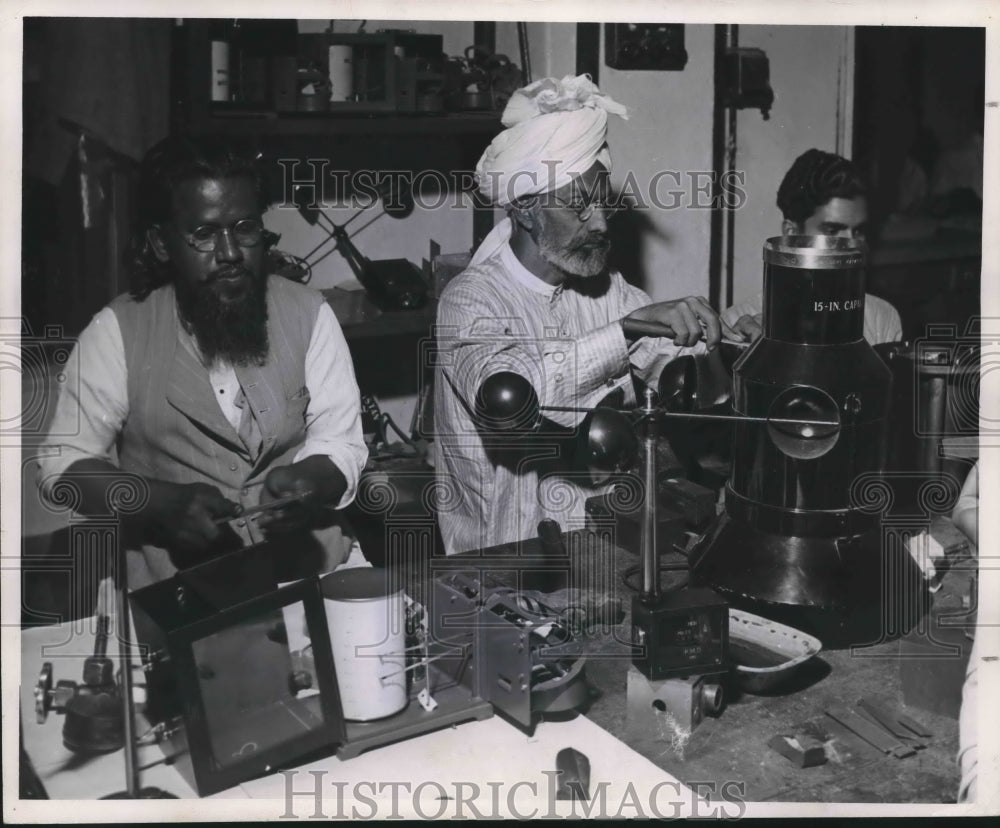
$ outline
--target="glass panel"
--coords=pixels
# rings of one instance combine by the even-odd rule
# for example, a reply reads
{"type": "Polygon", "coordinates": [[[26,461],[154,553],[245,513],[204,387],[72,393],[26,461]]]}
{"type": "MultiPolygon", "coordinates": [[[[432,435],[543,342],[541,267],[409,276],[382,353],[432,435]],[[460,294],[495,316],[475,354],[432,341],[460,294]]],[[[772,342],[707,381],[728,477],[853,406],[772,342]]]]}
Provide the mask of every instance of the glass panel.
{"type": "Polygon", "coordinates": [[[224,767],[294,739],[322,725],[323,720],[316,678],[312,670],[311,654],[306,664],[302,652],[292,652],[285,619],[296,619],[299,624],[305,625],[304,604],[297,602],[284,608],[265,613],[193,642],[192,647],[211,746],[217,766],[224,767]]]}

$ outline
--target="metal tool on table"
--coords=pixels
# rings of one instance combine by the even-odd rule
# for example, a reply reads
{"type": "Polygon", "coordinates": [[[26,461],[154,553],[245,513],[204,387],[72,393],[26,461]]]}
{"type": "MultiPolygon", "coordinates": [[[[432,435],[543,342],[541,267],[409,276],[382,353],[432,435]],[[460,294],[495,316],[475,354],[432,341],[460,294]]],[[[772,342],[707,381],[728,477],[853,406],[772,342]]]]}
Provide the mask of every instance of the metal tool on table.
{"type": "Polygon", "coordinates": [[[242,509],[236,514],[215,519],[215,523],[219,525],[240,519],[249,519],[268,512],[273,511],[304,500],[313,494],[312,490],[307,490],[265,502],[255,506],[242,509]]]}
{"type": "MultiPolygon", "coordinates": [[[[540,714],[566,712],[577,708],[590,697],[585,678],[585,661],[580,643],[575,640],[568,620],[541,602],[523,600],[520,592],[477,565],[470,569],[470,561],[455,560],[455,570],[444,569],[434,581],[434,593],[431,605],[431,639],[436,647],[469,652],[477,665],[466,679],[477,696],[486,700],[524,729],[531,729],[540,714]]],[[[489,548],[481,552],[488,557],[489,548]]]]}
{"type": "Polygon", "coordinates": [[[880,726],[905,744],[909,745],[918,750],[927,748],[927,739],[932,735],[927,729],[911,718],[903,714],[891,712],[878,704],[861,698],[856,705],[859,714],[880,726]]]}
{"type": "Polygon", "coordinates": [[[63,743],[66,748],[79,754],[102,753],[120,749],[124,741],[120,690],[115,680],[113,663],[107,656],[109,616],[102,612],[97,618],[97,632],[93,655],[86,658],[83,669],[83,678],[80,684],[70,680],[60,680],[53,690],[53,666],[51,662],[44,662],[35,691],[36,716],[38,723],[44,723],[51,709],[64,714],[63,743]]]}
{"type": "MultiPolygon", "coordinates": [[[[765,305],[763,335],[744,350],[734,367],[733,413],[698,411],[699,404],[718,404],[718,396],[698,397],[704,378],[693,355],[669,362],[660,379],[658,405],[649,391],[638,408],[628,411],[602,406],[592,410],[542,404],[527,379],[501,372],[486,379],[476,394],[475,409],[482,427],[524,434],[538,430],[547,411],[585,414],[577,435],[586,467],[621,472],[631,465],[640,443],[646,450],[641,473],[646,494],[641,515],[641,590],[633,604],[633,636],[640,651],[633,665],[650,683],[682,673],[670,659],[671,648],[650,647],[660,636],[676,640],[677,630],[660,594],[657,543],[656,485],[653,448],[659,423],[703,420],[735,423],[735,455],[726,495],[726,510],[689,552],[693,586],[709,587],[737,606],[816,634],[836,646],[845,646],[856,631],[848,623],[854,616],[884,618],[883,608],[914,604],[886,594],[894,585],[882,586],[881,515],[867,492],[853,492],[855,480],[881,468],[889,378],[886,367],[862,338],[864,299],[864,250],[850,240],[821,236],[770,239],[764,246],[765,305]]],[[[727,629],[725,601],[714,599],[722,606],[718,625],[711,626],[709,605],[700,608],[710,631],[727,629]]],[[[707,634],[712,646],[724,654],[723,632],[707,634]]],[[[670,336],[670,331],[651,322],[646,335],[670,336]]],[[[912,562],[902,553],[896,571],[904,572],[912,562]]],[[[690,616],[691,631],[702,623],[690,616]]],[[[722,656],[721,672],[728,668],[727,656],[722,656]]]]}
{"type": "Polygon", "coordinates": [[[131,629],[124,545],[115,543],[115,608],[114,612],[119,668],[116,681],[113,663],[106,653],[111,627],[111,613],[106,605],[107,595],[103,587],[98,591],[97,621],[94,654],[85,660],[82,684],[61,679],[52,689],[52,663],[44,662],[35,691],[36,716],[39,723],[44,723],[51,708],[66,714],[62,740],[68,749],[78,753],[102,753],[124,748],[125,788],[102,799],[156,799],[177,798],[155,786],[141,787],[137,757],[138,741],[136,737],[131,655],[132,637],[125,632],[131,629]]]}
{"type": "Polygon", "coordinates": [[[590,798],[589,790],[590,780],[590,762],[586,755],[574,748],[567,747],[559,751],[556,758],[558,781],[556,792],[556,800],[563,800],[587,802],[590,798]]]}
{"type": "MultiPolygon", "coordinates": [[[[581,411],[586,414],[579,438],[578,463],[590,470],[593,478],[627,469],[642,446],[642,506],[639,517],[641,588],[632,601],[632,634],[633,656],[628,683],[629,727],[648,732],[651,720],[663,712],[682,730],[692,731],[706,715],[719,715],[723,696],[721,678],[729,670],[727,603],[708,589],[665,593],[661,590],[658,548],[657,467],[656,449],[660,419],[684,413],[656,405],[654,391],[647,389],[642,406],[628,412],[601,406],[589,411],[539,405],[529,382],[516,374],[502,373],[490,376],[478,390],[476,408],[480,421],[488,427],[512,431],[533,429],[542,411],[581,411]]],[[[669,373],[660,385],[674,408],[689,408],[694,406],[694,390],[682,380],[694,374],[693,363],[680,360],[679,377],[669,373]]]]}
{"type": "MultiPolygon", "coordinates": [[[[634,655],[629,677],[629,725],[646,731],[656,713],[667,713],[682,729],[690,731],[708,715],[719,715],[722,703],[722,679],[728,671],[728,603],[710,589],[691,589],[664,594],[660,588],[658,497],[646,495],[638,512],[641,588],[633,600],[632,614],[634,655]]],[[[507,372],[490,375],[478,390],[475,407],[479,421],[487,428],[515,432],[532,432],[545,412],[570,412],[586,414],[579,431],[578,463],[591,470],[593,478],[629,469],[642,446],[642,491],[658,493],[656,447],[660,422],[676,418],[765,423],[770,428],[792,433],[802,440],[823,439],[840,429],[838,412],[782,410],[755,417],[696,411],[698,407],[715,405],[726,392],[719,382],[712,386],[710,370],[703,370],[695,356],[685,356],[671,362],[659,381],[659,404],[653,391],[647,388],[642,405],[629,412],[603,406],[591,410],[540,405],[533,389],[525,378],[507,372]]],[[[665,334],[660,325],[649,333],[665,334]]]]}
{"type": "Polygon", "coordinates": [[[916,748],[903,742],[880,724],[852,710],[839,706],[830,706],[824,713],[871,745],[886,754],[898,759],[904,758],[916,754],[916,748]]]}
{"type": "MultiPolygon", "coordinates": [[[[660,583],[660,565],[657,542],[657,505],[656,446],[660,411],[654,406],[652,390],[647,389],[641,413],[640,427],[643,449],[643,478],[645,497],[643,507],[640,559],[642,578],[640,592],[633,597],[632,622],[633,665],[651,685],[649,691],[664,704],[679,695],[681,702],[680,709],[718,715],[722,704],[721,676],[728,672],[728,608],[725,601],[710,590],[686,590],[676,593],[663,593],[660,583]],[[663,684],[663,680],[680,682],[676,687],[663,684]]],[[[689,719],[693,727],[701,720],[697,713],[689,719]]],[[[635,705],[630,701],[629,710],[635,712],[635,705]]]]}

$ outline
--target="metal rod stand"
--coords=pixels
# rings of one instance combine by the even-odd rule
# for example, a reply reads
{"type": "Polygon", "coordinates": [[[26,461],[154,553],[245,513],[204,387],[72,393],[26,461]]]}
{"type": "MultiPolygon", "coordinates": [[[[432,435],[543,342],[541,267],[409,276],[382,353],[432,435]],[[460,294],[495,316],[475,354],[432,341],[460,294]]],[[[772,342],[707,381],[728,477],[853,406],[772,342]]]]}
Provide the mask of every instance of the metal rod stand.
{"type": "Polygon", "coordinates": [[[660,597],[657,544],[657,502],[656,460],[658,424],[657,410],[654,405],[652,389],[646,389],[643,408],[638,409],[642,416],[641,423],[644,452],[643,464],[645,495],[643,506],[641,541],[642,588],[641,599],[654,604],[660,597]]]}
{"type": "Polygon", "coordinates": [[[119,651],[124,742],[126,790],[101,798],[106,799],[172,799],[177,797],[155,787],[140,788],[135,733],[133,686],[131,670],[131,626],[128,599],[128,585],[126,551],[120,537],[116,544],[115,567],[116,599],[116,617],[115,630],[119,645],[119,651]]]}

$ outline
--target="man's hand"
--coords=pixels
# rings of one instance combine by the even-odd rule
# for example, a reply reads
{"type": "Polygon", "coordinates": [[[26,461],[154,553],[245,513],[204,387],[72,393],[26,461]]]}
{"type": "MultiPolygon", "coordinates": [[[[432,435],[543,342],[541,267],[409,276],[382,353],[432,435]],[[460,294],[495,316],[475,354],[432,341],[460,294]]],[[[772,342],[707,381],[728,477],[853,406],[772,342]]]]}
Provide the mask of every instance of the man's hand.
{"type": "Polygon", "coordinates": [[[203,552],[221,538],[224,527],[215,524],[217,519],[235,516],[240,508],[238,504],[225,498],[217,488],[203,483],[180,484],[142,477],[134,473],[124,472],[106,460],[88,457],[74,462],[63,475],[62,481],[76,490],[80,499],[75,511],[86,516],[108,516],[112,490],[124,482],[127,488],[143,492],[144,497],[135,509],[123,509],[120,514],[124,523],[155,535],[154,542],[173,551],[203,552]]]}
{"type": "Polygon", "coordinates": [[[195,552],[204,552],[220,538],[222,527],[216,524],[217,519],[237,516],[240,505],[225,498],[216,487],[204,483],[178,484],[150,480],[150,499],[143,516],[154,529],[168,549],[195,552]]]}
{"type": "Polygon", "coordinates": [[[751,315],[747,314],[742,316],[738,319],[733,327],[737,334],[734,338],[738,341],[755,341],[762,333],[761,314],[751,315]]]}
{"type": "Polygon", "coordinates": [[[281,534],[312,528],[328,509],[339,501],[347,486],[346,479],[328,457],[316,455],[306,458],[297,463],[272,469],[265,479],[260,500],[261,504],[294,495],[303,495],[302,499],[259,515],[258,524],[267,534],[281,534]]]}
{"type": "Polygon", "coordinates": [[[704,297],[688,297],[683,299],[656,303],[637,309],[622,320],[623,331],[630,340],[645,336],[658,336],[672,338],[675,345],[689,347],[704,339],[710,350],[722,339],[723,331],[735,338],[740,338],[720,318],[704,297]]]}

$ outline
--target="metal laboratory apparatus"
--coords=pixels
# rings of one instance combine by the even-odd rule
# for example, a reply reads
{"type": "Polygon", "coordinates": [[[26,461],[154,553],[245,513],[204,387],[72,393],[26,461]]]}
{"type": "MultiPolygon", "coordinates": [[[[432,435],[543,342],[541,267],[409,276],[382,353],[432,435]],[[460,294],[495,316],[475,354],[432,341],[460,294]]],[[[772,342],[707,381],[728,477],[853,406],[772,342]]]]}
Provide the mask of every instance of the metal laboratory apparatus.
{"type": "Polygon", "coordinates": [[[731,477],[725,489],[725,511],[691,553],[693,583],[711,586],[734,605],[814,633],[828,646],[863,645],[899,635],[919,611],[920,577],[904,546],[883,538],[881,512],[872,506],[884,460],[892,374],[863,337],[865,290],[865,249],[851,239],[823,236],[793,236],[768,239],[763,248],[763,334],[734,366],[734,409],[748,418],[735,424],[731,477]]]}

